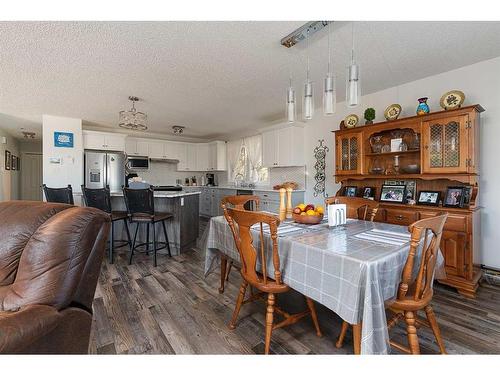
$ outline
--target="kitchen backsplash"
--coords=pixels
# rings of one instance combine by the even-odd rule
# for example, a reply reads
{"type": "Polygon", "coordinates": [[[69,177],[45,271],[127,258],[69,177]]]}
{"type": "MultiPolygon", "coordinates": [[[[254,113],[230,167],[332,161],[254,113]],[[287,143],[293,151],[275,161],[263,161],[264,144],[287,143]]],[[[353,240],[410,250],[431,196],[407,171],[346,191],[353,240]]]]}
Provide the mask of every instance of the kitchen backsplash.
{"type": "MultiPolygon", "coordinates": [[[[171,163],[152,161],[150,164],[150,169],[146,171],[137,171],[138,176],[142,177],[145,181],[153,185],[175,185],[177,179],[180,179],[184,185],[185,178],[189,178],[196,175],[198,185],[201,184],[201,177],[206,175],[206,172],[193,172],[177,171],[177,166],[175,163],[171,163]]],[[[220,185],[227,183],[227,172],[215,172],[217,182],[220,185]]]]}
{"type": "MultiPolygon", "coordinates": [[[[147,182],[153,185],[175,185],[177,179],[180,179],[184,185],[185,178],[196,176],[198,184],[201,184],[201,177],[207,173],[201,172],[193,172],[177,171],[177,167],[175,163],[169,163],[153,161],[150,164],[150,169],[146,171],[139,171],[136,173],[147,182]]],[[[278,168],[271,168],[269,174],[270,174],[269,185],[271,187],[275,185],[280,184],[286,181],[294,181],[298,183],[300,189],[305,189],[305,185],[306,177],[305,172],[305,167],[280,167],[278,168]]],[[[231,184],[228,180],[228,173],[224,171],[219,172],[215,172],[217,185],[224,186],[231,184]]]]}

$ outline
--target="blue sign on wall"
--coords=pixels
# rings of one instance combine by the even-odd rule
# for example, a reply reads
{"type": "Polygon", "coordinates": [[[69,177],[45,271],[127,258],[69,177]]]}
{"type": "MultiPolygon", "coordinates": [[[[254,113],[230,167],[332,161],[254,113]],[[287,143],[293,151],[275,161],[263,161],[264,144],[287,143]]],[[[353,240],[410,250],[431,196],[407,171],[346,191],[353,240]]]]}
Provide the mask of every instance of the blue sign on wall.
{"type": "Polygon", "coordinates": [[[54,132],[54,146],[56,147],[60,147],[73,148],[74,146],[74,137],[73,133],[61,132],[54,132]]]}

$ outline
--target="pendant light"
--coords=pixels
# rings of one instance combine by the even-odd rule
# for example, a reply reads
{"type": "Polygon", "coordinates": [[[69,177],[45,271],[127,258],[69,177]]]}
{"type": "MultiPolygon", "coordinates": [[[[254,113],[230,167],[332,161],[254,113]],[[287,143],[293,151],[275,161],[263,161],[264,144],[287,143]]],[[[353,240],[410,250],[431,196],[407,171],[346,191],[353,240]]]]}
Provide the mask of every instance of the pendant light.
{"type": "Polygon", "coordinates": [[[309,73],[310,73],[309,45],[309,31],[308,29],[306,38],[307,40],[307,62],[306,81],[304,85],[303,100],[303,116],[304,120],[311,120],[313,117],[314,111],[313,88],[312,82],[311,82],[309,73]]]}
{"type": "Polygon", "coordinates": [[[288,123],[292,123],[295,122],[296,118],[296,110],[295,95],[295,91],[293,87],[292,86],[292,78],[290,73],[290,77],[289,82],[290,82],[289,86],[287,90],[286,103],[286,109],[287,119],[288,123]]]}
{"type": "Polygon", "coordinates": [[[347,107],[353,108],[358,106],[361,101],[360,73],[359,65],[355,63],[354,54],[354,22],[352,22],[352,39],[351,62],[347,68],[346,85],[346,103],[347,107]]]}
{"type": "Polygon", "coordinates": [[[331,28],[330,30],[331,20],[328,23],[328,70],[327,75],[324,81],[323,106],[323,111],[325,116],[330,116],[334,114],[336,109],[336,93],[335,76],[332,71],[331,54],[331,28]]]}

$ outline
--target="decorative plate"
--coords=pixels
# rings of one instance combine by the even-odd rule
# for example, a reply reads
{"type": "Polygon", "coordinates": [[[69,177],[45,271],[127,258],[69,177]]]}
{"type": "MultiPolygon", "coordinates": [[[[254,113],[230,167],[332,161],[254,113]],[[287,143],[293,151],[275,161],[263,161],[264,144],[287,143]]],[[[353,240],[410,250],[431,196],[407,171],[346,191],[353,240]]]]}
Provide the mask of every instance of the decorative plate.
{"type": "Polygon", "coordinates": [[[451,109],[460,108],[463,103],[465,99],[465,95],[462,91],[456,90],[452,90],[442,95],[441,99],[440,100],[440,105],[443,109],[447,110],[451,109]]]}
{"type": "Polygon", "coordinates": [[[399,117],[400,113],[401,115],[402,108],[399,104],[391,104],[385,109],[384,114],[385,117],[388,121],[395,120],[399,117]]]}
{"type": "Polygon", "coordinates": [[[358,116],[354,114],[349,114],[344,120],[344,121],[346,128],[353,128],[357,125],[359,121],[359,117],[358,116]]]}

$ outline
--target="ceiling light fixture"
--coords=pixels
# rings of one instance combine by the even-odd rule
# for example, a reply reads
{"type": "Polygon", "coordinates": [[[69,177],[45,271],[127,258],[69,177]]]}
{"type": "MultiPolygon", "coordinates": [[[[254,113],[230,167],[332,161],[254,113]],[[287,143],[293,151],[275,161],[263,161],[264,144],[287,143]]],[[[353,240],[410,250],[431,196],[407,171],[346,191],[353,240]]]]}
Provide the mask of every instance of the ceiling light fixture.
{"type": "Polygon", "coordinates": [[[336,109],[336,89],[335,76],[333,72],[332,66],[331,55],[331,26],[330,28],[332,22],[328,22],[328,70],[327,75],[324,81],[323,106],[323,111],[325,116],[330,116],[334,114],[336,109]]]}
{"type": "Polygon", "coordinates": [[[360,69],[358,64],[356,64],[354,56],[354,20],[352,23],[352,39],[351,62],[347,68],[346,85],[346,103],[347,107],[352,108],[356,107],[360,104],[361,100],[360,74],[360,69]]]}
{"type": "Polygon", "coordinates": [[[32,132],[28,132],[24,131],[22,133],[24,137],[24,138],[29,139],[35,139],[35,137],[36,133],[32,132]]]}
{"type": "Polygon", "coordinates": [[[313,87],[312,82],[310,79],[310,69],[309,46],[309,35],[307,35],[307,61],[306,76],[306,80],[304,85],[303,100],[303,116],[304,120],[312,120],[314,112],[314,108],[313,87]]]}
{"type": "Polygon", "coordinates": [[[312,21],[305,24],[291,33],[285,37],[281,39],[281,45],[285,46],[285,47],[289,48],[295,45],[303,40],[307,40],[308,36],[312,35],[317,32],[326,27],[329,22],[327,21],[312,21]]]}
{"type": "Polygon", "coordinates": [[[142,112],[138,112],[135,108],[135,102],[139,101],[139,98],[134,96],[129,96],[128,98],[132,103],[132,108],[127,111],[119,111],[119,126],[123,128],[133,130],[144,131],[148,129],[147,124],[146,126],[147,120],[147,115],[142,112]]]}
{"type": "Polygon", "coordinates": [[[179,135],[183,134],[185,128],[184,126],[180,126],[174,125],[176,126],[172,126],[173,132],[175,135],[179,135]]]}

